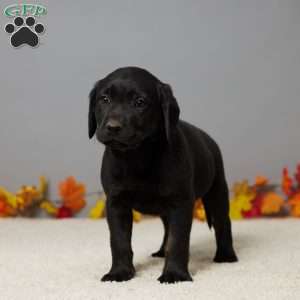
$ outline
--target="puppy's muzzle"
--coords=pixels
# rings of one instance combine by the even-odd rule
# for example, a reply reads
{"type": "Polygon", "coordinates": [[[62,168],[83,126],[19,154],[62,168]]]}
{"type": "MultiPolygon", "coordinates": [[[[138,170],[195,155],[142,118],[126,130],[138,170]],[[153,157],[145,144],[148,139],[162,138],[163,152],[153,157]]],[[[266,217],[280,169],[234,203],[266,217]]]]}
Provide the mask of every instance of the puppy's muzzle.
{"type": "Polygon", "coordinates": [[[122,124],[116,119],[111,119],[113,118],[109,119],[105,125],[105,127],[108,133],[116,134],[117,133],[122,129],[122,124]]]}

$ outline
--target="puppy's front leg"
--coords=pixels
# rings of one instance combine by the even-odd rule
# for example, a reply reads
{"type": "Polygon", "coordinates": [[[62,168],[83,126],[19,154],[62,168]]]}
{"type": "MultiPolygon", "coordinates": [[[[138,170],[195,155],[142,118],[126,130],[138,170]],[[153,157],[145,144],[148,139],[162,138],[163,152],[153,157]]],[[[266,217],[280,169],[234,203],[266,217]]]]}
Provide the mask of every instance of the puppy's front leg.
{"type": "Polygon", "coordinates": [[[134,277],[135,271],[133,264],[133,252],[131,246],[132,224],[132,212],[131,208],[124,204],[124,202],[116,197],[108,197],[106,204],[106,208],[107,218],[108,223],[110,232],[110,240],[112,255],[112,265],[111,270],[107,274],[102,277],[101,281],[125,281],[129,280],[134,277]]]}
{"type": "Polygon", "coordinates": [[[162,283],[172,283],[180,281],[192,281],[191,277],[188,270],[189,250],[189,245],[191,228],[192,224],[192,216],[193,208],[192,201],[188,202],[190,203],[185,203],[172,209],[169,215],[169,232],[167,244],[166,249],[166,259],[164,269],[162,275],[157,279],[162,283]]]}

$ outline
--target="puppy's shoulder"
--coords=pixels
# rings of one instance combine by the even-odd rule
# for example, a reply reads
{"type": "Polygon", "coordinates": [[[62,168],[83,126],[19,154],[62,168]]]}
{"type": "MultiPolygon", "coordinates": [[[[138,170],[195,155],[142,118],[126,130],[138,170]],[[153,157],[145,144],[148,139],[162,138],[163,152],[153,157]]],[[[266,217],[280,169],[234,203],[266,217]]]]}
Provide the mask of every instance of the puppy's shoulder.
{"type": "Polygon", "coordinates": [[[178,125],[179,130],[183,136],[184,136],[187,143],[190,147],[195,148],[199,150],[201,149],[210,151],[214,152],[219,151],[219,147],[217,143],[215,141],[208,133],[192,124],[186,121],[180,119],[178,125]]]}
{"type": "Polygon", "coordinates": [[[205,131],[194,125],[186,121],[180,119],[178,123],[178,127],[179,129],[185,137],[189,140],[197,139],[199,140],[203,140],[203,142],[210,140],[212,140],[212,139],[205,131]]]}

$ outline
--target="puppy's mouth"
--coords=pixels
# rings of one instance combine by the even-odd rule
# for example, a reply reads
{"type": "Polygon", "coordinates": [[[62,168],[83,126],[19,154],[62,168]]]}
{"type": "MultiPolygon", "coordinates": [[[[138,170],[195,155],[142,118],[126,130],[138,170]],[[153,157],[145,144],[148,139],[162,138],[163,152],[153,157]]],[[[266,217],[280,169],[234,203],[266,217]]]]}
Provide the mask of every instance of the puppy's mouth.
{"type": "Polygon", "coordinates": [[[143,137],[137,133],[134,133],[130,135],[126,136],[118,136],[108,135],[104,132],[100,130],[96,132],[96,134],[97,140],[103,144],[107,147],[109,147],[112,149],[122,151],[133,150],[137,148],[143,143],[144,139],[144,137],[143,137]]]}
{"type": "Polygon", "coordinates": [[[108,140],[102,141],[104,145],[112,148],[113,149],[119,150],[121,151],[125,151],[133,149],[135,149],[141,144],[139,143],[128,143],[122,142],[118,140],[114,139],[110,139],[108,140]]]}

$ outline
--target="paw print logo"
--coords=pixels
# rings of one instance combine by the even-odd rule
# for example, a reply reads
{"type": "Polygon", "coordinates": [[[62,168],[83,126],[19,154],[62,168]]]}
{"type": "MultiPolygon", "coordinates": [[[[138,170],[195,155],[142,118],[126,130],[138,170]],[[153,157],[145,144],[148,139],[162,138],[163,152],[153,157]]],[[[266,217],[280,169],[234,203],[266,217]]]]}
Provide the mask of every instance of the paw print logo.
{"type": "Polygon", "coordinates": [[[36,24],[36,19],[35,21],[34,17],[30,16],[26,18],[25,23],[23,18],[19,16],[15,18],[13,23],[8,23],[5,27],[5,31],[9,34],[11,34],[11,39],[10,37],[11,45],[16,48],[24,44],[26,44],[32,47],[36,47],[39,43],[39,35],[43,33],[44,33],[45,29],[43,24],[39,23],[36,24]]]}

